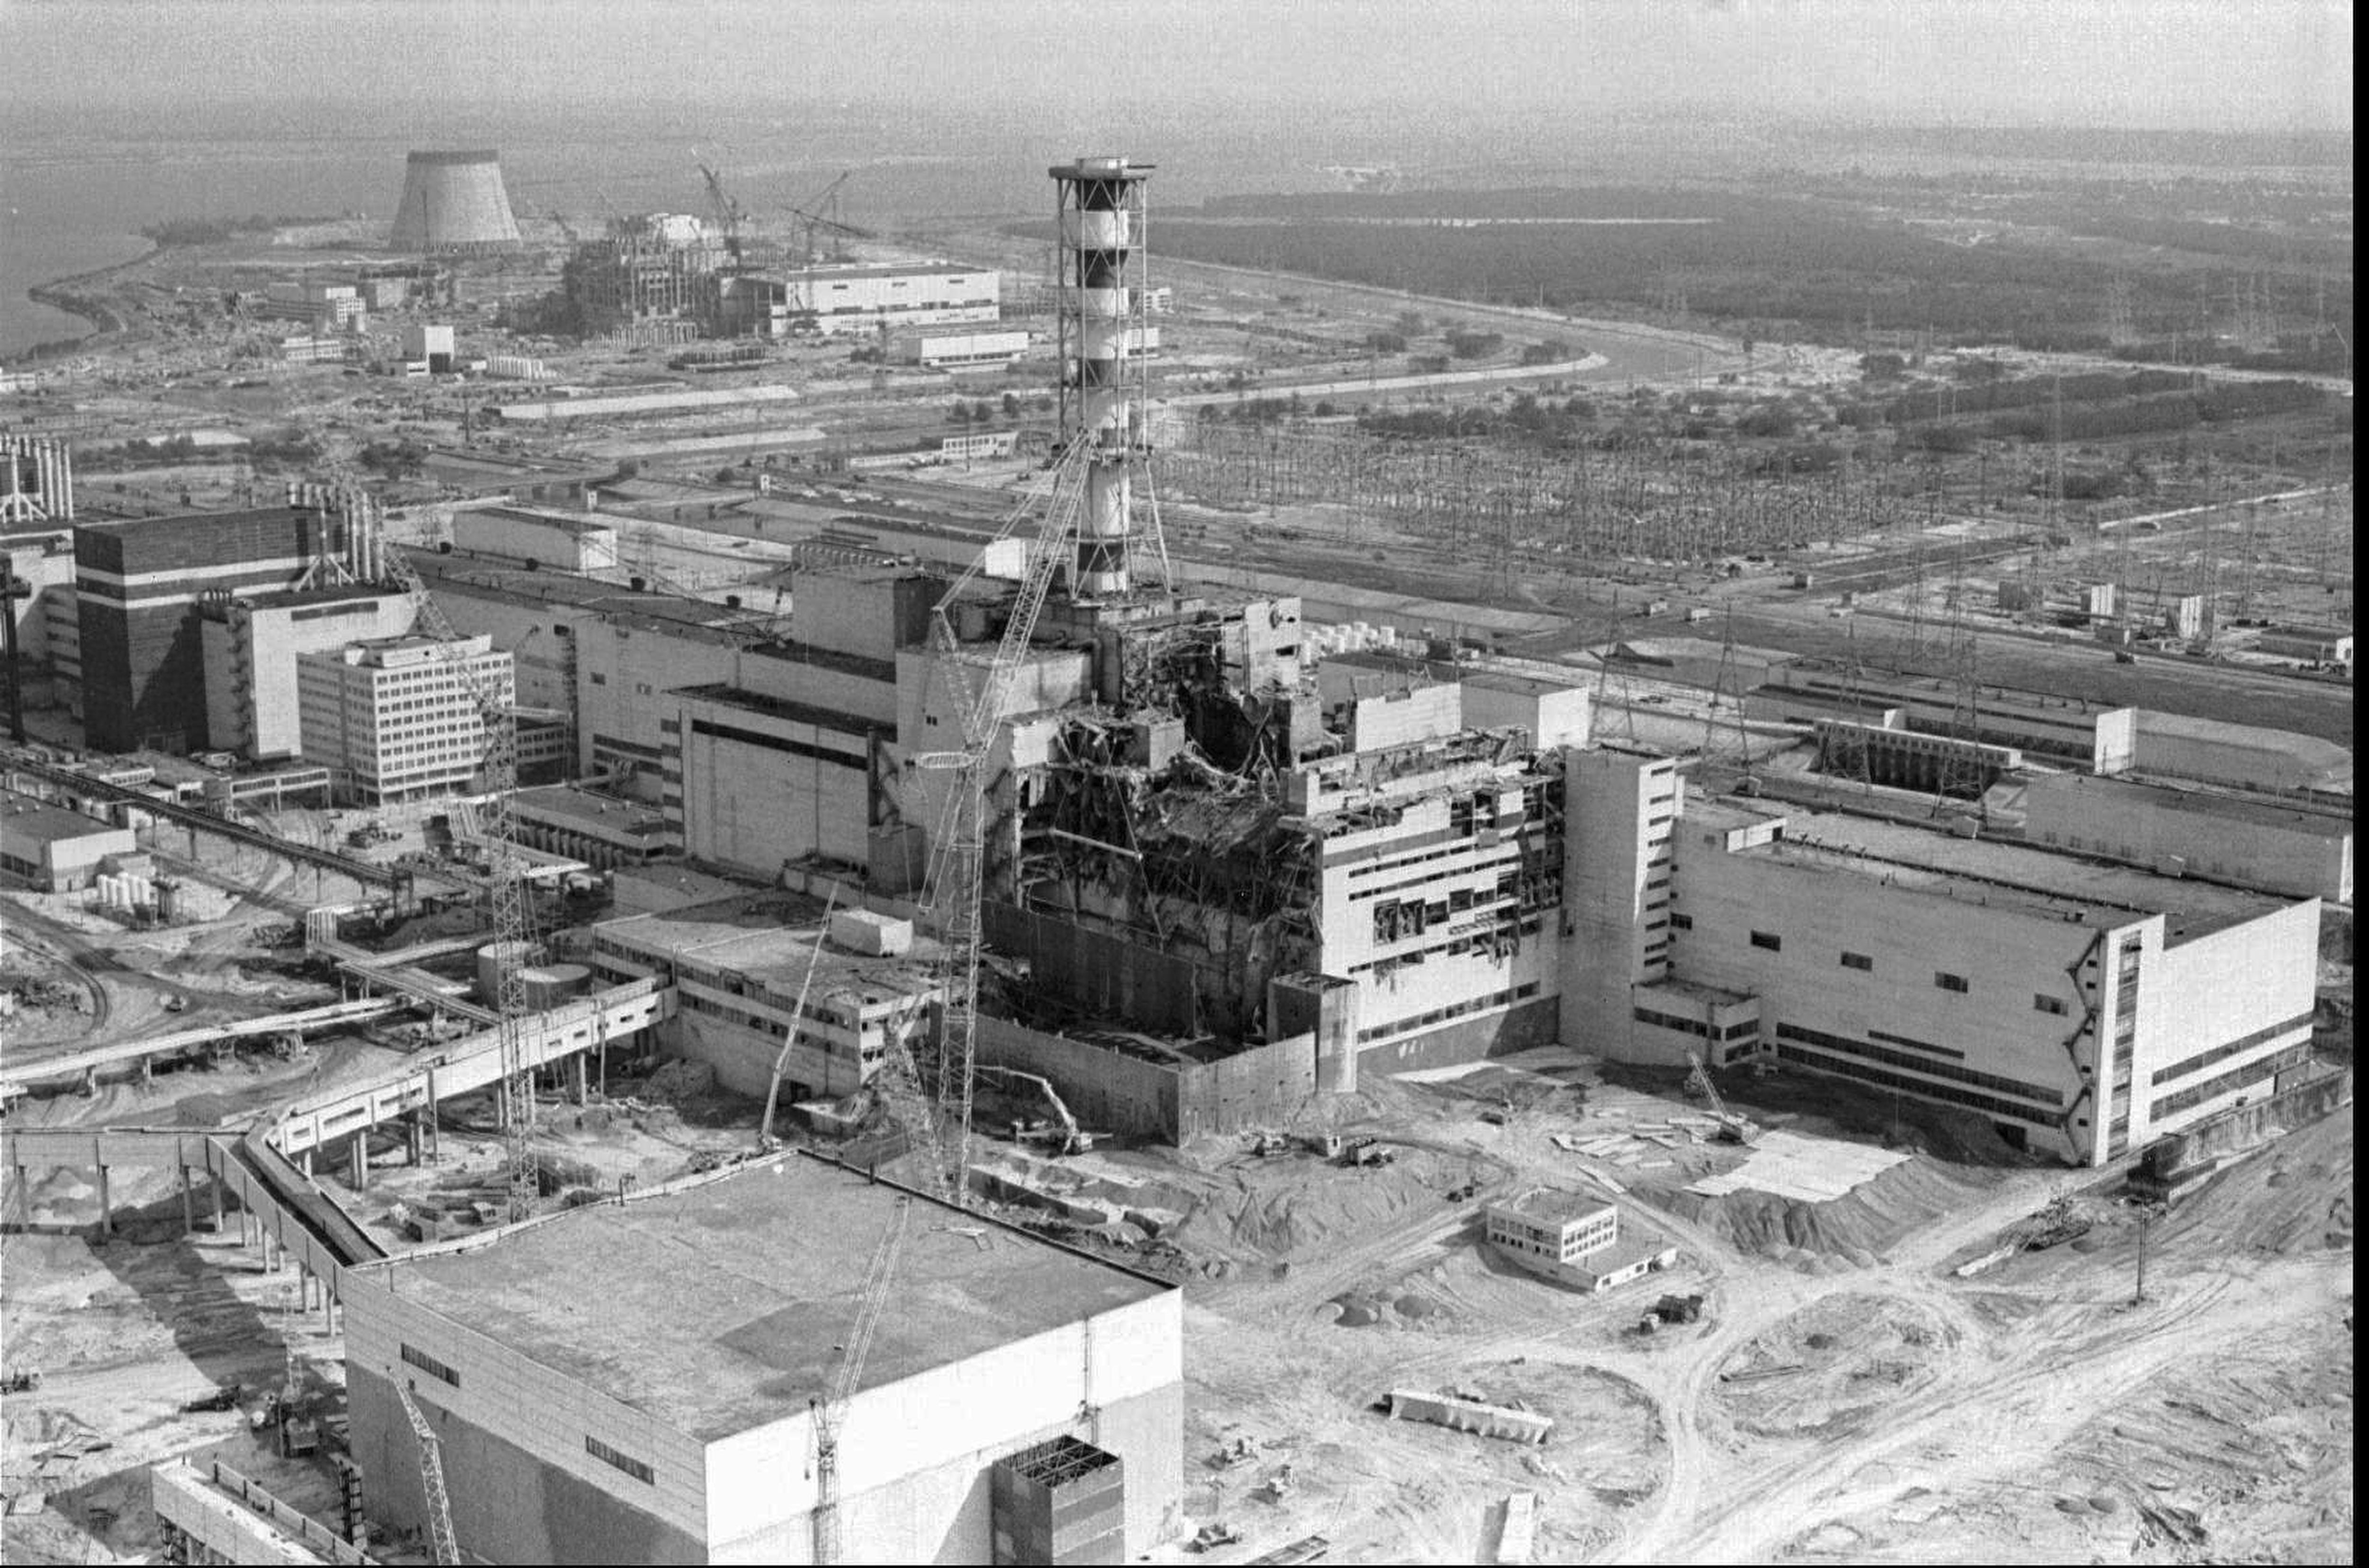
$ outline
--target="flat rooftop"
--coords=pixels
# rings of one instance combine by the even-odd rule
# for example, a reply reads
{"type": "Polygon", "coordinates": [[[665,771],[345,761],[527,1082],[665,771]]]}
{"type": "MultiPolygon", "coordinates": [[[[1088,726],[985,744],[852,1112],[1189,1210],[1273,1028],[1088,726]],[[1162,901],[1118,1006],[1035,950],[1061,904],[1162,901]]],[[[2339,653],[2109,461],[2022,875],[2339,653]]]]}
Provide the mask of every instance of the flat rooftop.
{"type": "MultiPolygon", "coordinates": [[[[857,736],[891,727],[882,721],[856,714],[750,691],[721,683],[670,689],[683,697],[711,703],[784,722],[807,725],[842,734],[857,736]]],[[[864,667],[849,672],[865,675],[876,681],[893,680],[893,666],[883,675],[876,661],[861,660],[849,656],[835,656],[828,660],[819,658],[804,661],[841,669],[851,663],[864,667]]]]}
{"type": "Polygon", "coordinates": [[[2273,798],[2140,781],[2123,777],[2100,777],[2079,774],[2065,774],[2049,777],[2048,787],[2091,794],[2106,800],[2166,810],[2185,812],[2219,820],[2333,835],[2352,833],[2352,822],[2351,812],[2334,801],[2292,804],[2273,798]]]}
{"type": "Polygon", "coordinates": [[[1489,1206],[1539,1223],[1561,1225],[1618,1209],[1616,1204],[1594,1195],[1541,1187],[1489,1206]]]}
{"type": "Polygon", "coordinates": [[[469,514],[529,522],[584,536],[593,536],[614,532],[619,520],[612,516],[522,504],[506,504],[495,506],[468,508],[469,514]]]}
{"type": "Polygon", "coordinates": [[[661,808],[562,784],[520,789],[512,798],[512,810],[525,810],[540,819],[583,823],[601,831],[616,836],[661,835],[665,832],[665,818],[661,808]]]}
{"type": "Polygon", "coordinates": [[[12,791],[0,792],[0,832],[11,844],[44,844],[71,841],[94,835],[125,832],[105,821],[12,791]]]}
{"type": "Polygon", "coordinates": [[[810,966],[814,976],[811,999],[875,1004],[915,994],[938,985],[937,962],[944,951],[942,944],[916,931],[909,954],[894,957],[861,954],[828,944],[824,901],[797,894],[771,890],[601,922],[595,935],[630,944],[680,964],[732,973],[758,982],[772,993],[795,996],[806,983],[810,966]]]}
{"type": "Polygon", "coordinates": [[[590,1204],[476,1250],[395,1260],[388,1281],[405,1298],[707,1443],[803,1413],[838,1367],[870,1258],[903,1197],[914,1202],[891,1281],[897,1308],[883,1316],[858,1387],[875,1388],[1161,1295],[1173,1288],[1036,1238],[1020,1230],[801,1154],[746,1167],[718,1181],[632,1202],[590,1204]],[[949,1222],[987,1230],[986,1244],[944,1228],[949,1222]]]}
{"type": "Polygon", "coordinates": [[[2110,929],[2153,914],[2166,917],[2166,945],[2174,945],[2268,915],[2296,901],[1987,839],[1969,838],[1895,821],[1815,810],[1745,810],[1726,802],[1688,800],[1679,831],[1720,830],[1782,816],[1785,832],[1772,841],[1737,852],[1989,907],[2110,929]]]}
{"type": "Polygon", "coordinates": [[[238,595],[239,601],[257,609],[274,609],[402,597],[400,589],[362,584],[312,589],[278,590],[238,595]]]}

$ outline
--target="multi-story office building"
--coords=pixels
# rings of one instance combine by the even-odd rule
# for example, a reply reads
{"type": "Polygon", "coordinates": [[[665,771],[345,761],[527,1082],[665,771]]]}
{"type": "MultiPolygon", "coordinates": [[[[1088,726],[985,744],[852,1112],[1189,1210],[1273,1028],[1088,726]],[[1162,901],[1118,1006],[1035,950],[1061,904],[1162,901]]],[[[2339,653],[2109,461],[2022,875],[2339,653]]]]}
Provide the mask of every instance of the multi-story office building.
{"type": "Polygon", "coordinates": [[[342,796],[374,806],[428,796],[466,787],[477,776],[486,754],[485,725],[477,692],[485,688],[504,706],[516,702],[512,660],[480,635],[445,643],[428,637],[383,638],[298,657],[298,696],[304,758],[330,769],[334,786],[342,796]]]}

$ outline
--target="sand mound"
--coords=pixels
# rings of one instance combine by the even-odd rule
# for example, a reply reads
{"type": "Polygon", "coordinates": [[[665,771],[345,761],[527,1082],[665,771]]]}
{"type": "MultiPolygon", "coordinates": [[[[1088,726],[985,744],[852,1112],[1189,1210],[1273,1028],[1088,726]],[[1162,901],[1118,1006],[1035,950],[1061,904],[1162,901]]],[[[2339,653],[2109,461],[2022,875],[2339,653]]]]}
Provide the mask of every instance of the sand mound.
{"type": "Polygon", "coordinates": [[[1810,1203],[1748,1189],[1711,1198],[1677,1187],[1642,1187],[1639,1192],[1659,1207],[1714,1231],[1740,1248],[1802,1266],[1816,1265],[1823,1259],[1840,1259],[1846,1265],[1874,1266],[1881,1253],[1919,1224],[1972,1199],[1981,1188],[1933,1158],[1917,1155],[1881,1173],[1837,1200],[1810,1203]]]}

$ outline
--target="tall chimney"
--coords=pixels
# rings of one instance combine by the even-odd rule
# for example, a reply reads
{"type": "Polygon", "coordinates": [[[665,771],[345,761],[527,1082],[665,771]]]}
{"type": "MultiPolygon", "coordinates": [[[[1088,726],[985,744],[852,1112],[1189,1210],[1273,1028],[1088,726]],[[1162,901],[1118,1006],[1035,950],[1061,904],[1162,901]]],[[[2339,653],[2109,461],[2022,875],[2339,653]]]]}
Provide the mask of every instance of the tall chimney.
{"type": "Polygon", "coordinates": [[[1124,597],[1131,587],[1128,556],[1133,475],[1148,454],[1148,384],[1139,363],[1149,303],[1142,250],[1147,184],[1152,166],[1132,165],[1124,157],[1084,157],[1047,170],[1057,186],[1059,276],[1056,306],[1061,377],[1059,426],[1063,444],[1082,434],[1092,444],[1071,592],[1080,599],[1124,597]]]}

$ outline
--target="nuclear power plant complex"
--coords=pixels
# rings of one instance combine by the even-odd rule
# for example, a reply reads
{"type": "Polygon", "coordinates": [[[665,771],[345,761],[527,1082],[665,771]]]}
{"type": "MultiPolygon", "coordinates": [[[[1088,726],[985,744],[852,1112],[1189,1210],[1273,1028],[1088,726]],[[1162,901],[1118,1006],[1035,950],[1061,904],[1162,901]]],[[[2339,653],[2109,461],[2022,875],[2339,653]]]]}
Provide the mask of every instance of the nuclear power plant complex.
{"type": "Polygon", "coordinates": [[[1153,212],[1180,160],[1062,155],[1027,213],[925,221],[864,194],[877,165],[793,201],[719,158],[673,208],[605,214],[489,151],[410,151],[395,212],[160,243],[173,292],[130,265],[158,347],[99,394],[58,379],[0,393],[8,732],[0,752],[0,1151],[8,1261],[6,1545],[11,1561],[1073,1563],[2297,1556],[2349,1521],[2350,1414],[2306,1391],[2350,1379],[2352,826],[2350,489],[2322,399],[2155,365],[1770,340],[1801,324],[1574,315],[1575,305],[1282,269],[1310,235],[1412,255],[1502,237],[1726,246],[1725,219],[1564,213],[1534,191],[1470,213],[1410,166],[1310,166],[1350,190],[1153,212]],[[2275,415],[2260,445],[2100,498],[2160,454],[2099,452],[2173,395],[2204,443],[2275,415]],[[1256,229],[1264,266],[1207,258],[1256,229]]]}

